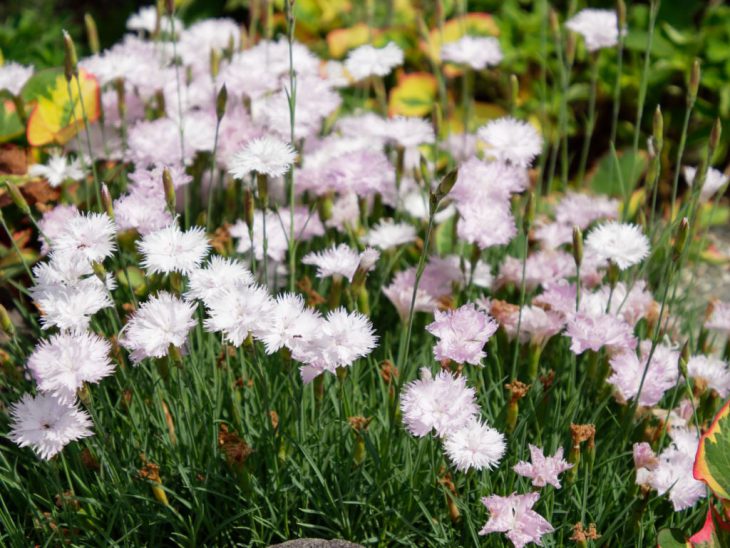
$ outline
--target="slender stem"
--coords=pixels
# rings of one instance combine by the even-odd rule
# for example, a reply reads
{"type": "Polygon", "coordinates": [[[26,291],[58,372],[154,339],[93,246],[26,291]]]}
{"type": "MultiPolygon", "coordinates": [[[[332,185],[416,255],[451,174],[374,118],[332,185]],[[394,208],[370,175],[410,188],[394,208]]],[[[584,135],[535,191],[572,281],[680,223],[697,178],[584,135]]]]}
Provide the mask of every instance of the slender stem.
{"type": "MultiPolygon", "coordinates": [[[[177,39],[175,25],[175,17],[170,13],[173,51],[173,60],[175,68],[176,86],[178,114],[178,121],[180,148],[181,155],[180,160],[184,167],[185,161],[184,127],[183,120],[182,97],[182,89],[180,75],[180,65],[177,58],[177,39]]],[[[189,206],[190,196],[189,185],[186,185],[184,194],[185,228],[190,227],[190,215],[189,206]]]]}
{"type": "Polygon", "coordinates": [[[0,222],[3,228],[7,234],[11,242],[12,247],[22,263],[25,270],[32,281],[33,278],[32,273],[25,259],[17,245],[9,228],[6,223],[4,216],[0,210],[0,222]]]}
{"type": "Polygon", "coordinates": [[[211,158],[210,165],[209,186],[207,200],[208,198],[206,221],[207,230],[210,230],[211,226],[211,221],[213,200],[217,184],[216,186],[214,177],[218,144],[219,132],[221,121],[221,119],[217,119],[214,141],[214,145],[211,158]]]}
{"type": "MultiPolygon", "coordinates": [[[[637,107],[632,150],[633,154],[632,159],[632,165],[628,184],[633,186],[636,166],[636,160],[638,153],[642,119],[647,90],[653,40],[657,16],[661,0],[652,0],[651,4],[647,43],[644,60],[644,64],[641,77],[637,107]]],[[[629,194],[633,190],[629,187],[629,194]]]]}
{"type": "Polygon", "coordinates": [[[518,320],[515,335],[515,347],[512,364],[510,380],[515,380],[517,373],[517,365],[520,346],[519,336],[521,328],[523,309],[525,301],[526,289],[526,264],[528,253],[528,236],[527,232],[524,232],[524,241],[525,247],[522,260],[522,266],[520,288],[520,300],[519,305],[518,320]]]}
{"type": "MultiPolygon", "coordinates": [[[[614,84],[612,118],[609,142],[616,146],[616,140],[618,121],[620,111],[621,91],[621,80],[623,65],[623,57],[625,34],[624,29],[618,29],[619,33],[617,49],[616,79],[614,84]]],[[[613,179],[615,164],[610,163],[609,173],[610,175],[609,180],[613,179]]]]}
{"type": "Polygon", "coordinates": [[[577,183],[576,187],[581,188],[583,184],[587,163],[595,122],[595,113],[597,89],[598,71],[598,55],[591,55],[591,70],[590,89],[587,124],[581,153],[577,183]]]}
{"type": "MultiPolygon", "coordinates": [[[[293,1],[286,0],[287,16],[287,35],[289,51],[289,82],[290,90],[287,95],[289,107],[290,131],[290,142],[294,147],[295,139],[295,123],[297,87],[293,58],[293,51],[294,33],[296,22],[293,6],[293,1]]],[[[292,166],[287,174],[287,182],[289,201],[290,216],[289,239],[289,290],[293,292],[296,279],[296,251],[295,230],[295,191],[294,166],[292,166]]]]}
{"type": "Polygon", "coordinates": [[[694,101],[688,101],[683,122],[682,131],[680,135],[680,139],[678,144],[677,155],[673,180],[670,215],[670,219],[673,214],[675,209],[678,191],[678,182],[681,169],[682,161],[686,144],[687,133],[692,111],[694,105],[694,101]]]}
{"type": "Polygon", "coordinates": [[[402,369],[407,363],[415,309],[418,287],[425,268],[425,261],[429,250],[431,237],[434,224],[435,208],[430,213],[423,249],[420,257],[416,272],[409,310],[408,318],[406,326],[406,335],[403,347],[403,351],[398,353],[402,369]]]}

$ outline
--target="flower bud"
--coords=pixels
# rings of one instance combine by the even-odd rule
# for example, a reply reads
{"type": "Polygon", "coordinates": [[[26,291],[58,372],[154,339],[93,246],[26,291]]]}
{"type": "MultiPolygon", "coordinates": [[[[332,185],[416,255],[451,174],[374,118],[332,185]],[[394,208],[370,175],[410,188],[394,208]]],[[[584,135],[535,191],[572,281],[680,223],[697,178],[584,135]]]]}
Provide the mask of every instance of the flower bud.
{"type": "Polygon", "coordinates": [[[18,188],[14,183],[9,180],[5,180],[5,184],[9,194],[12,200],[15,204],[21,211],[27,215],[31,214],[30,213],[30,207],[26,200],[18,188]]]}
{"type": "Polygon", "coordinates": [[[320,196],[317,202],[318,212],[320,219],[323,223],[331,219],[332,215],[333,207],[333,198],[331,193],[328,193],[323,196],[320,196]]]}
{"type": "Polygon", "coordinates": [[[113,207],[113,202],[108,187],[106,183],[102,183],[101,188],[101,197],[103,206],[108,216],[113,220],[115,219],[113,207]]]}
{"type": "Polygon", "coordinates": [[[443,198],[447,196],[452,189],[458,177],[458,170],[454,169],[448,173],[443,177],[434,193],[437,202],[440,202],[443,198]]]}
{"type": "Polygon", "coordinates": [[[550,27],[553,33],[558,34],[560,30],[560,25],[557,13],[554,8],[550,7],[549,14],[549,21],[550,27]]]}
{"type": "Polygon", "coordinates": [[[118,114],[121,120],[124,120],[126,117],[126,103],[125,86],[123,78],[117,78],[114,82],[114,86],[117,96],[117,106],[118,114]]]}
{"type": "Polygon", "coordinates": [[[627,18],[626,13],[626,6],[624,0],[618,0],[616,8],[617,8],[617,21],[619,32],[621,34],[626,27],[627,18]]]}
{"type": "Polygon", "coordinates": [[[701,71],[700,60],[697,58],[695,58],[692,67],[691,71],[687,98],[688,100],[688,104],[693,105],[696,99],[700,82],[701,76],[701,71]]]}
{"type": "Polygon", "coordinates": [[[14,325],[6,308],[0,303],[0,326],[4,332],[8,335],[12,337],[15,333],[15,329],[14,325]]]}
{"type": "Polygon", "coordinates": [[[681,257],[686,247],[689,234],[689,230],[690,226],[687,217],[684,217],[680,222],[674,244],[673,249],[673,260],[676,261],[681,257]]]}
{"type": "Polygon", "coordinates": [[[100,51],[100,43],[99,39],[98,30],[95,21],[90,13],[86,13],[84,16],[85,25],[90,49],[93,54],[98,54],[100,51]]]}
{"type": "Polygon", "coordinates": [[[660,157],[663,146],[664,131],[663,116],[661,110],[660,105],[657,105],[654,115],[653,120],[653,137],[655,150],[655,154],[660,157]]]}
{"type": "Polygon", "coordinates": [[[172,16],[174,16],[173,15],[175,11],[175,1],[173,0],[165,0],[165,7],[167,15],[172,16]]]}
{"type": "Polygon", "coordinates": [[[257,173],[256,177],[258,194],[262,209],[266,209],[268,206],[268,178],[266,174],[261,173],[257,173]]]}
{"type": "Polygon", "coordinates": [[[254,219],[254,203],[253,194],[250,189],[246,188],[244,191],[244,197],[243,195],[244,205],[243,203],[244,211],[244,219],[246,224],[249,229],[253,229],[254,219]]]}
{"type": "Polygon", "coordinates": [[[568,35],[566,39],[566,61],[569,66],[573,65],[575,58],[576,49],[577,43],[576,34],[571,32],[568,35]]]}
{"type": "Polygon", "coordinates": [[[583,235],[581,230],[579,226],[574,225],[572,234],[573,248],[573,256],[576,266],[579,267],[581,266],[583,255],[583,235]]]}
{"type": "Polygon", "coordinates": [[[425,157],[421,154],[419,157],[419,165],[418,169],[420,180],[423,181],[428,182],[430,187],[431,175],[429,168],[428,163],[425,157]]]}
{"type": "Polygon", "coordinates": [[[92,270],[98,279],[104,283],[106,282],[106,275],[107,273],[105,268],[101,262],[95,261],[92,264],[92,270]]]}
{"type": "Polygon", "coordinates": [[[221,53],[217,49],[213,48],[210,51],[210,72],[213,79],[217,78],[220,69],[221,53]]]}
{"type": "Polygon", "coordinates": [[[709,160],[711,160],[711,157],[718,145],[721,137],[722,130],[722,126],[720,118],[716,118],[711,131],[708,144],[710,151],[709,156],[710,156],[709,160]]]}
{"type": "Polygon", "coordinates": [[[219,91],[216,100],[216,115],[219,122],[223,117],[225,113],[228,96],[227,89],[224,83],[219,91]]]}
{"type": "Polygon", "coordinates": [[[608,278],[609,285],[612,289],[616,287],[619,277],[620,271],[619,267],[613,261],[609,261],[608,270],[607,274],[608,278]]]}
{"type": "Polygon", "coordinates": [[[526,235],[528,233],[534,221],[535,217],[535,205],[534,194],[532,191],[528,191],[527,198],[525,205],[522,222],[523,226],[523,230],[526,235]]]}
{"type": "Polygon", "coordinates": [[[519,82],[518,77],[514,74],[510,74],[510,82],[511,104],[514,109],[517,105],[519,93],[519,82]]]}
{"type": "Polygon", "coordinates": [[[78,74],[78,59],[73,41],[71,37],[67,31],[62,30],[65,51],[64,64],[64,73],[67,81],[69,81],[78,74]]]}
{"type": "Polygon", "coordinates": [[[679,366],[681,374],[686,378],[689,378],[688,372],[687,365],[690,358],[689,341],[685,341],[685,342],[681,350],[679,362],[679,366]]]}
{"type": "Polygon", "coordinates": [[[164,192],[168,209],[174,215],[176,208],[176,196],[175,189],[171,175],[168,169],[165,168],[162,175],[164,192]]]}

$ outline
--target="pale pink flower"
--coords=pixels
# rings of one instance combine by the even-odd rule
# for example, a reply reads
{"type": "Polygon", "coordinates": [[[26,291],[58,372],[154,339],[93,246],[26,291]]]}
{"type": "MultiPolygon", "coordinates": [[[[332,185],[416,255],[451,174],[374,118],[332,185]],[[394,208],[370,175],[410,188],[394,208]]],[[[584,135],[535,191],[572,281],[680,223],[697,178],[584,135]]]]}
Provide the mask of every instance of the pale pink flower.
{"type": "Polygon", "coordinates": [[[447,43],[441,47],[440,56],[443,61],[449,62],[461,65],[466,65],[475,70],[482,70],[489,66],[493,66],[498,65],[502,60],[503,56],[498,39],[491,37],[479,37],[466,35],[456,41],[447,43]]]}
{"type": "Polygon", "coordinates": [[[434,348],[434,357],[440,361],[450,359],[460,364],[465,363],[482,366],[481,361],[486,355],[483,348],[487,341],[497,330],[498,324],[484,312],[478,310],[474,304],[466,304],[455,310],[445,312],[435,311],[435,321],[426,326],[427,331],[439,339],[434,348]]]}
{"type": "Polygon", "coordinates": [[[572,192],[568,192],[560,201],[555,208],[555,216],[557,222],[570,227],[576,225],[584,230],[592,223],[597,220],[605,219],[612,220],[618,219],[619,211],[619,204],[618,200],[599,195],[594,195],[572,192]]]}
{"type": "Polygon", "coordinates": [[[70,205],[59,204],[52,209],[46,211],[38,222],[43,234],[38,235],[42,243],[41,254],[46,254],[50,251],[50,247],[56,236],[62,233],[67,223],[74,217],[81,215],[78,209],[75,205],[69,204],[70,205]],[[46,241],[46,237],[51,241],[46,241]]]}
{"type": "Polygon", "coordinates": [[[609,314],[602,313],[591,315],[580,312],[569,318],[567,325],[566,336],[571,338],[571,351],[576,354],[581,354],[588,349],[597,352],[602,348],[607,347],[609,353],[614,353],[632,350],[636,348],[637,340],[633,333],[633,328],[620,318],[609,314]]]}
{"type": "Polygon", "coordinates": [[[639,405],[650,407],[656,405],[661,399],[666,391],[675,386],[679,379],[679,369],[678,364],[679,354],[676,350],[661,344],[656,347],[649,364],[648,359],[652,341],[642,341],[640,348],[640,358],[632,351],[625,351],[617,354],[610,359],[612,374],[607,380],[616,390],[619,397],[624,401],[636,399],[643,375],[644,379],[639,400],[639,405]]]}
{"type": "Polygon", "coordinates": [[[496,532],[503,532],[516,548],[522,548],[527,544],[533,542],[541,546],[541,539],[543,535],[553,532],[553,528],[549,522],[536,512],[532,508],[539,499],[539,492],[520,495],[514,493],[505,497],[494,495],[481,498],[482,502],[487,508],[490,514],[488,521],[478,534],[483,535],[496,532]]]}
{"type": "Polygon", "coordinates": [[[355,81],[358,81],[371,76],[377,76],[382,77],[388,75],[393,68],[402,64],[404,59],[404,54],[400,47],[392,41],[381,48],[376,48],[369,44],[361,46],[351,51],[345,61],[345,67],[355,81]]]}
{"type": "Polygon", "coordinates": [[[730,303],[719,301],[714,301],[711,306],[712,310],[710,316],[706,321],[704,325],[705,328],[721,332],[726,334],[730,334],[730,303]]]}
{"type": "MultiPolygon", "coordinates": [[[[704,201],[708,200],[723,187],[728,183],[729,178],[722,172],[713,168],[709,168],[700,192],[700,199],[704,201]]],[[[684,166],[684,176],[690,188],[693,184],[696,176],[697,168],[692,166],[684,166]]]]}
{"type": "Polygon", "coordinates": [[[478,416],[479,410],[474,389],[467,387],[465,377],[452,375],[449,371],[442,371],[434,378],[428,368],[421,368],[420,379],[409,383],[402,392],[400,405],[404,422],[408,431],[415,436],[424,437],[434,430],[439,437],[444,437],[466,426],[478,416]]]}
{"type": "Polygon", "coordinates": [[[704,483],[695,479],[693,473],[695,458],[700,438],[695,429],[679,428],[672,428],[669,432],[673,442],[659,454],[657,464],[645,480],[660,496],[667,493],[675,511],[680,511],[693,506],[701,499],[707,496],[707,489],[704,483]]]}
{"type": "Polygon", "coordinates": [[[687,364],[687,370],[689,377],[702,382],[710,389],[715,391],[724,400],[730,392],[730,371],[726,362],[716,357],[700,355],[691,356],[687,364]]]}
{"type": "Polygon", "coordinates": [[[553,456],[546,457],[542,449],[529,443],[531,462],[521,461],[512,468],[518,474],[532,479],[532,485],[536,487],[545,487],[548,483],[558,489],[561,487],[559,479],[559,475],[565,471],[573,467],[573,465],[568,463],[563,457],[563,449],[561,446],[553,456]]]}
{"type": "Polygon", "coordinates": [[[346,244],[340,244],[319,252],[310,252],[302,258],[302,264],[313,265],[317,267],[317,277],[321,278],[337,276],[345,278],[351,282],[360,262],[360,254],[351,248],[346,244]]]}

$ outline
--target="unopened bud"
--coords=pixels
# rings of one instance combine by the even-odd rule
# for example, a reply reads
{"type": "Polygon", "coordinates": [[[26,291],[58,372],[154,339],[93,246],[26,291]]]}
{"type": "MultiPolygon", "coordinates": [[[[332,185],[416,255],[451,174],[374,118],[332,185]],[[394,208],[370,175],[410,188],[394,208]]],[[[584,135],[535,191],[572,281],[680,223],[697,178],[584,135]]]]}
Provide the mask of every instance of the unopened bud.
{"type": "Polygon", "coordinates": [[[514,108],[517,104],[519,93],[519,82],[518,77],[514,74],[510,74],[510,82],[511,104],[514,108]]]}
{"type": "Polygon", "coordinates": [[[249,229],[253,229],[254,219],[254,209],[255,211],[254,203],[253,194],[250,189],[246,188],[244,191],[244,197],[243,195],[244,205],[243,203],[244,211],[244,219],[246,224],[249,229]]]}
{"type": "Polygon", "coordinates": [[[681,257],[687,244],[690,226],[687,217],[684,217],[680,222],[674,244],[673,249],[673,257],[676,262],[681,257]]]}
{"type": "Polygon", "coordinates": [[[15,333],[15,329],[14,325],[6,308],[0,303],[0,326],[4,332],[8,335],[12,337],[15,333]]]}
{"type": "Polygon", "coordinates": [[[216,100],[216,115],[219,122],[223,117],[225,113],[227,102],[228,97],[226,85],[224,83],[219,91],[216,100]]]}
{"type": "Polygon", "coordinates": [[[320,219],[323,223],[331,219],[333,210],[333,200],[332,195],[328,193],[318,199],[318,211],[320,219]]]}
{"type": "Polygon", "coordinates": [[[171,16],[174,14],[175,10],[175,1],[173,0],[165,0],[165,6],[167,15],[171,16]]]}
{"type": "Polygon", "coordinates": [[[64,73],[67,81],[69,81],[78,74],[78,67],[77,69],[78,59],[73,40],[67,31],[62,30],[65,51],[64,64],[64,73]]]}
{"type": "Polygon", "coordinates": [[[609,261],[608,270],[607,275],[610,288],[614,289],[618,282],[620,270],[617,264],[612,261],[609,261]]]}
{"type": "Polygon", "coordinates": [[[580,267],[583,257],[583,235],[581,230],[579,226],[574,225],[572,234],[573,248],[573,256],[576,266],[580,267]]]}
{"type": "Polygon", "coordinates": [[[113,221],[115,217],[114,214],[112,198],[106,183],[102,183],[101,188],[101,195],[102,203],[107,214],[113,221]]]}
{"type": "Polygon", "coordinates": [[[441,200],[449,194],[456,182],[458,177],[458,169],[454,169],[445,175],[440,182],[434,193],[437,201],[441,200]]]}
{"type": "Polygon", "coordinates": [[[30,214],[30,207],[28,203],[18,188],[14,183],[9,180],[5,180],[5,184],[9,194],[12,200],[15,204],[22,212],[26,214],[30,214]]]}
{"type": "Polygon", "coordinates": [[[535,217],[535,206],[534,193],[530,190],[527,195],[527,199],[524,210],[522,223],[524,233],[527,234],[534,221],[535,217]]]}
{"type": "Polygon", "coordinates": [[[617,0],[617,21],[618,27],[620,34],[626,27],[627,18],[626,15],[626,6],[624,0],[617,0]]]}
{"type": "Polygon", "coordinates": [[[549,11],[549,21],[550,27],[553,33],[558,34],[560,30],[560,25],[558,16],[556,11],[551,7],[549,11]]]}
{"type": "Polygon", "coordinates": [[[84,18],[89,46],[90,49],[93,54],[98,54],[100,51],[100,44],[97,26],[91,14],[87,13],[84,16],[84,18]]]}
{"type": "Polygon", "coordinates": [[[125,86],[123,78],[117,78],[114,82],[114,86],[117,96],[117,106],[118,114],[121,120],[124,120],[126,117],[126,101],[125,86]]]}
{"type": "Polygon", "coordinates": [[[690,357],[689,341],[685,341],[680,354],[679,365],[680,371],[685,378],[688,378],[688,374],[687,365],[689,361],[690,357]]]}
{"type": "Polygon", "coordinates": [[[98,279],[104,283],[106,283],[106,277],[107,273],[104,266],[101,262],[95,261],[92,264],[92,270],[98,279]]]}
{"type": "Polygon", "coordinates": [[[256,179],[257,183],[258,196],[262,207],[265,210],[268,206],[268,178],[266,174],[261,173],[257,173],[256,179]]]}
{"type": "Polygon", "coordinates": [[[711,130],[708,145],[710,149],[710,157],[716,149],[720,141],[722,130],[722,126],[720,118],[716,118],[716,119],[711,130]]]}
{"type": "Polygon", "coordinates": [[[693,105],[696,99],[700,82],[701,76],[701,69],[700,60],[696,57],[692,66],[690,77],[688,93],[688,104],[693,105]]]}
{"type": "Polygon", "coordinates": [[[661,110],[660,105],[657,105],[654,115],[653,120],[653,137],[654,141],[655,153],[657,156],[661,156],[661,152],[663,147],[664,129],[663,116],[661,110]]]}
{"type": "Polygon", "coordinates": [[[569,66],[573,64],[575,57],[577,43],[576,34],[571,32],[568,35],[566,39],[566,61],[569,66]]]}
{"type": "Polygon", "coordinates": [[[176,196],[174,184],[169,170],[165,168],[162,175],[164,192],[168,208],[173,216],[176,209],[176,196]]]}
{"type": "Polygon", "coordinates": [[[210,71],[211,75],[214,79],[218,76],[220,68],[221,54],[217,49],[213,48],[210,51],[210,71]]]}

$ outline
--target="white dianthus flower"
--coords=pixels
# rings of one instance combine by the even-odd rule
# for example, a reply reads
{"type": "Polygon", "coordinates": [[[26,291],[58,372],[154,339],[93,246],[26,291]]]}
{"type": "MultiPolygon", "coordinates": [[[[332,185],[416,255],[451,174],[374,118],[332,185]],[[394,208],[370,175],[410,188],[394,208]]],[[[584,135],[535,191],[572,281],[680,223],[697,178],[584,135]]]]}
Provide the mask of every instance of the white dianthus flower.
{"type": "Polygon", "coordinates": [[[617,44],[619,35],[617,16],[616,12],[612,10],[594,9],[583,9],[567,21],[565,24],[567,28],[582,35],[585,41],[586,47],[589,51],[595,51],[604,48],[612,47],[617,44]]]}
{"type": "Polygon", "coordinates": [[[143,256],[141,264],[149,273],[164,273],[179,272],[183,274],[188,274],[199,266],[210,248],[204,228],[194,226],[184,233],[175,223],[164,228],[146,235],[136,244],[143,256]]]}
{"type": "Polygon", "coordinates": [[[40,391],[49,393],[58,398],[60,403],[69,404],[75,402],[77,390],[87,383],[96,383],[113,372],[115,368],[109,359],[110,343],[93,333],[84,332],[82,333],[59,333],[46,340],[40,342],[29,358],[27,366],[37,384],[40,391]]]}
{"type": "Polygon", "coordinates": [[[273,136],[265,136],[250,141],[241,151],[234,155],[230,163],[229,173],[235,178],[242,178],[248,174],[254,172],[272,177],[278,177],[284,175],[296,159],[296,152],[291,145],[273,136]]]}
{"type": "Polygon", "coordinates": [[[468,66],[475,70],[482,70],[489,66],[494,66],[499,64],[503,60],[503,55],[498,40],[492,37],[476,37],[467,35],[456,41],[444,44],[441,49],[441,59],[445,61],[468,66]]]}
{"type": "Polygon", "coordinates": [[[345,62],[345,68],[356,81],[362,80],[371,76],[378,76],[383,77],[390,73],[393,68],[402,64],[404,59],[403,51],[394,42],[390,42],[382,48],[376,48],[370,45],[364,45],[357,48],[350,52],[345,62]]]}
{"type": "Polygon", "coordinates": [[[160,358],[166,356],[171,345],[177,348],[182,348],[186,341],[188,333],[196,323],[193,317],[195,310],[195,305],[184,301],[167,292],[160,292],[143,303],[123,328],[119,338],[119,343],[130,351],[133,362],[137,364],[144,359],[151,357],[160,358]]]}
{"type": "Polygon", "coordinates": [[[26,393],[19,402],[12,404],[10,411],[11,418],[9,438],[20,447],[30,446],[41,459],[48,460],[61,451],[63,447],[72,441],[93,435],[91,419],[86,412],[81,410],[74,404],[61,404],[57,398],[47,394],[42,394],[34,397],[26,393]]]}
{"type": "Polygon", "coordinates": [[[527,122],[520,121],[510,117],[503,117],[489,122],[478,130],[478,137],[487,144],[487,154],[498,161],[506,162],[523,167],[528,167],[541,152],[543,143],[542,137],[534,126],[527,122]]]}
{"type": "Polygon", "coordinates": [[[643,233],[640,227],[634,224],[611,221],[598,226],[589,233],[585,241],[585,248],[598,257],[615,263],[620,269],[624,270],[643,261],[649,254],[650,248],[648,239],[643,233]]]}

